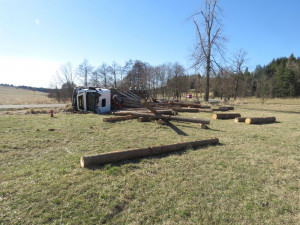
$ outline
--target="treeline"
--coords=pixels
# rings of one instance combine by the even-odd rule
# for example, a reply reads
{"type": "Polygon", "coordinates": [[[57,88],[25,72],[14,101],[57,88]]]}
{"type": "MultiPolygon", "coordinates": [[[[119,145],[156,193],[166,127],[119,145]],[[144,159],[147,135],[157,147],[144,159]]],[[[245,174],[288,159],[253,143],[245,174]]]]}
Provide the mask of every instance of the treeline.
{"type": "MultiPolygon", "coordinates": [[[[88,63],[88,60],[84,60],[83,63],[76,67],[69,63],[62,65],[58,72],[56,82],[52,84],[52,90],[49,97],[63,98],[71,96],[73,88],[77,86],[94,86],[108,88],[117,88],[123,90],[133,89],[148,90],[155,98],[179,99],[186,94],[193,93],[197,99],[204,96],[206,85],[206,76],[198,74],[188,74],[185,68],[180,63],[168,63],[156,66],[153,66],[148,63],[137,60],[130,60],[121,65],[114,62],[110,65],[104,63],[98,67],[94,67],[88,63]]],[[[225,66],[211,73],[210,84],[210,98],[219,97],[224,98],[249,97],[253,96],[260,97],[293,97],[300,96],[300,58],[295,58],[293,54],[288,58],[284,57],[272,60],[272,62],[265,66],[258,65],[253,72],[249,72],[245,64],[244,55],[235,59],[229,66],[225,66]]]]}
{"type": "Polygon", "coordinates": [[[25,89],[29,90],[42,92],[49,93],[49,90],[51,89],[47,88],[38,87],[24,86],[26,85],[15,86],[12,84],[8,84],[0,83],[0,86],[9,87],[13,87],[18,88],[25,89]]]}

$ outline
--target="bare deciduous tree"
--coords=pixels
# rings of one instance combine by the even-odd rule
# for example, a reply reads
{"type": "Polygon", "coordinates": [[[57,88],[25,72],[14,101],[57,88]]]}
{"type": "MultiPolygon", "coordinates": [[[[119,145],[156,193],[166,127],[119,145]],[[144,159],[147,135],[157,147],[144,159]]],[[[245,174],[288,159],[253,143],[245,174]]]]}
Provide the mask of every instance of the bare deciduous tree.
{"type": "Polygon", "coordinates": [[[234,100],[236,100],[241,78],[243,72],[242,72],[245,68],[245,63],[247,60],[246,58],[247,52],[241,49],[233,56],[233,57],[231,61],[231,69],[234,75],[234,82],[235,80],[234,89],[234,100]]]}
{"type": "Polygon", "coordinates": [[[113,62],[111,66],[110,65],[109,70],[113,78],[114,86],[115,89],[117,86],[117,74],[119,70],[117,69],[119,69],[119,65],[115,62],[113,62]]]}
{"type": "Polygon", "coordinates": [[[203,9],[196,13],[191,16],[196,27],[197,35],[197,39],[193,54],[192,55],[194,62],[193,66],[198,69],[203,66],[205,67],[206,75],[206,82],[205,101],[208,101],[209,97],[209,89],[210,85],[209,80],[211,71],[214,71],[214,66],[218,66],[217,58],[220,56],[223,57],[223,54],[225,38],[222,34],[222,25],[220,19],[221,15],[222,17],[221,11],[218,5],[218,0],[206,0],[203,9]]]}
{"type": "Polygon", "coordinates": [[[73,69],[73,65],[69,62],[68,63],[61,65],[60,69],[56,72],[57,75],[55,80],[53,83],[54,86],[57,90],[60,86],[60,97],[58,98],[67,98],[72,97],[73,90],[76,85],[75,83],[76,77],[76,76],[73,69]]]}
{"type": "Polygon", "coordinates": [[[109,66],[105,63],[103,63],[98,69],[98,71],[101,76],[103,80],[103,84],[106,89],[108,87],[109,73],[109,66]]]}
{"type": "Polygon", "coordinates": [[[82,77],[84,80],[84,86],[88,86],[88,77],[92,74],[93,70],[93,67],[89,64],[87,59],[83,59],[85,60],[78,66],[77,71],[78,76],[82,77]]]}

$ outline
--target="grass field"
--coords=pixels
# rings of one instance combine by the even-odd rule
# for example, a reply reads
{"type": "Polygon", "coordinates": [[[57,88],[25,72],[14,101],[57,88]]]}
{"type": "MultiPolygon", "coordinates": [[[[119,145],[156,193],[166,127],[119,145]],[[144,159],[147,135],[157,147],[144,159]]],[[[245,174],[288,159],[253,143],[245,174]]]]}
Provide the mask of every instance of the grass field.
{"type": "Polygon", "coordinates": [[[18,88],[12,87],[6,87],[0,86],[0,105],[15,105],[36,104],[46,104],[57,103],[57,101],[47,97],[48,93],[41,92],[18,88]]]}
{"type": "MultiPolygon", "coordinates": [[[[159,125],[154,122],[139,123],[134,120],[111,124],[101,122],[105,115],[58,113],[55,118],[50,118],[49,114],[7,115],[0,115],[0,224],[40,224],[44,223],[63,224],[99,224],[103,223],[114,224],[299,224],[300,218],[300,104],[295,100],[286,104],[259,104],[255,103],[235,105],[235,111],[245,116],[276,116],[278,123],[262,125],[249,125],[242,123],[235,123],[231,120],[211,120],[210,130],[199,129],[198,124],[191,124],[172,122],[177,128],[165,125],[159,125]],[[217,136],[220,140],[220,145],[201,148],[194,150],[190,149],[173,154],[167,154],[157,157],[151,157],[88,169],[80,168],[79,156],[132,148],[205,139],[217,136]]],[[[211,118],[211,113],[180,113],[189,117],[211,118]]]]}

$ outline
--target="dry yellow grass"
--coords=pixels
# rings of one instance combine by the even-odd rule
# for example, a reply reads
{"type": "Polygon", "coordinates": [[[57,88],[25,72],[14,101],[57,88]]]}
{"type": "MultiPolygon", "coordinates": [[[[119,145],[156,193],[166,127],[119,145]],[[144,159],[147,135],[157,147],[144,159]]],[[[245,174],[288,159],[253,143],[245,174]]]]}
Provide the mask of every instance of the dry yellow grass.
{"type": "Polygon", "coordinates": [[[1,85],[0,90],[0,105],[15,105],[36,104],[46,104],[59,103],[54,99],[52,99],[47,96],[48,94],[43,92],[33,91],[25,89],[18,88],[12,87],[2,87],[1,85]]]}

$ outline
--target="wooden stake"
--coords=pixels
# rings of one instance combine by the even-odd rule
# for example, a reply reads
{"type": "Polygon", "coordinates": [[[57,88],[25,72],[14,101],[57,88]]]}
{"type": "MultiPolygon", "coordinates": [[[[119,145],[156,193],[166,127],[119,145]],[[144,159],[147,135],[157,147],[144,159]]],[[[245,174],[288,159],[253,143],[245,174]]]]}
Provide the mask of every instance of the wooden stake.
{"type": "Polygon", "coordinates": [[[211,138],[213,139],[204,140],[189,142],[175,144],[167,145],[156,146],[144,148],[140,148],[114,152],[104,153],[98,155],[86,156],[82,156],[80,160],[81,167],[88,167],[97,165],[101,165],[109,163],[114,163],[123,160],[133,159],[137,158],[150,156],[177,151],[186,148],[191,148],[208,145],[211,145],[219,143],[219,138],[211,138]]]}
{"type": "Polygon", "coordinates": [[[272,123],[276,121],[276,118],[274,117],[254,117],[252,118],[247,118],[245,121],[246,124],[257,124],[272,123]]]}

